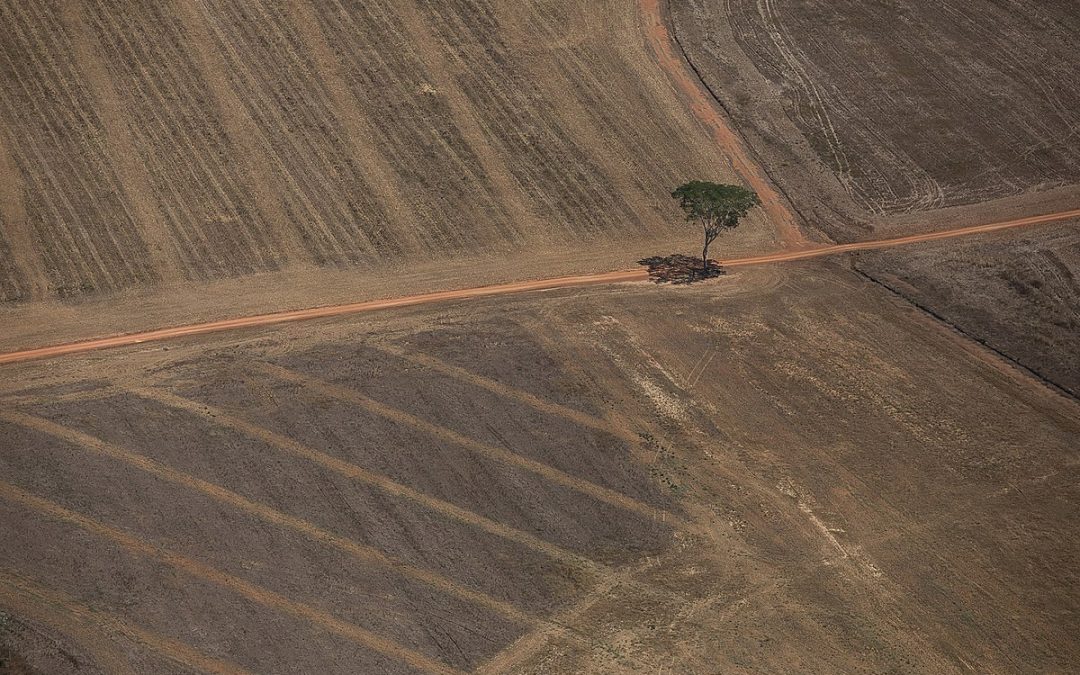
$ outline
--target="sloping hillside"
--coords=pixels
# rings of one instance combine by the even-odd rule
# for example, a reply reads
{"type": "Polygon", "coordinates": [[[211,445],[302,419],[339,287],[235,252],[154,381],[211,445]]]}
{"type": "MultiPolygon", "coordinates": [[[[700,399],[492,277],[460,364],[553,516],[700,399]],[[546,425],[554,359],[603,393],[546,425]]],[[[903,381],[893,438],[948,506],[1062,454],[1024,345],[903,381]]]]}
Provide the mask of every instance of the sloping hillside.
{"type": "Polygon", "coordinates": [[[319,267],[374,267],[391,261],[437,261],[472,252],[537,250],[550,243],[665,236],[677,220],[665,197],[675,183],[691,176],[730,177],[730,172],[653,63],[633,3],[479,0],[286,3],[242,0],[36,2],[2,1],[0,14],[0,301],[36,300],[319,267]]]}

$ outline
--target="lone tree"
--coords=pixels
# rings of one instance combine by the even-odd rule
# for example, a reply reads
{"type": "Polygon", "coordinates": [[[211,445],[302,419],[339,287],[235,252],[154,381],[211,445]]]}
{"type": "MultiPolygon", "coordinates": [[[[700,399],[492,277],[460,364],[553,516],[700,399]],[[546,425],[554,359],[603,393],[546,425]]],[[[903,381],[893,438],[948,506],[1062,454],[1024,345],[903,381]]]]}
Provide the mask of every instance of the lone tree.
{"type": "Polygon", "coordinates": [[[674,190],[671,196],[679,201],[680,207],[686,212],[688,221],[698,221],[704,229],[704,246],[702,252],[702,265],[703,275],[709,275],[708,254],[709,247],[722,231],[735,228],[751,208],[760,205],[760,199],[754,191],[739,186],[713,183],[704,181],[691,181],[674,190]]]}

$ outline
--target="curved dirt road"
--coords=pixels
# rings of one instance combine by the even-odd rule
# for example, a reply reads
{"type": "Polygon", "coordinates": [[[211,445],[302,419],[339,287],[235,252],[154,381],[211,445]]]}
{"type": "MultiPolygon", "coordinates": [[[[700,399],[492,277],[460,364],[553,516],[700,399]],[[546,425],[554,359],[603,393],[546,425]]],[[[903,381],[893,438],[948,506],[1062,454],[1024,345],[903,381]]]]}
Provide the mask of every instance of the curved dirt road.
{"type": "Polygon", "coordinates": [[[639,5],[645,24],[646,33],[660,66],[666,73],[675,87],[686,99],[693,114],[708,130],[719,147],[730,160],[733,168],[758,194],[770,221],[774,223],[783,246],[793,248],[808,244],[784,199],[772,185],[758,165],[753,162],[739,137],[716,108],[716,101],[684,61],[678,54],[664,18],[660,0],[639,0],[639,5]]]}
{"type": "MultiPolygon", "coordinates": [[[[650,274],[644,269],[630,270],[536,280],[399,297],[395,298],[271,313],[154,330],[136,333],[15,351],[0,354],[0,364],[20,362],[203,334],[360,313],[378,310],[533,291],[647,280],[650,274]]],[[[881,240],[827,246],[719,261],[722,266],[732,267],[800,260],[863,250],[873,250],[1008,229],[1076,218],[1080,218],[1080,209],[1070,211],[975,226],[881,240]]]]}

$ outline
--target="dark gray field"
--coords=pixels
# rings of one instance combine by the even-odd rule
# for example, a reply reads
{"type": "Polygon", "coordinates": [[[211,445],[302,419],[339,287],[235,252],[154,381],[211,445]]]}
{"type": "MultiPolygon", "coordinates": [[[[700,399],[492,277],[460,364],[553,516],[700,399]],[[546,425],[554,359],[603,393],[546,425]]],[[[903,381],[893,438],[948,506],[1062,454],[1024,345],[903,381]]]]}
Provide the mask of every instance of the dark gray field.
{"type": "Polygon", "coordinates": [[[7,661],[53,672],[184,672],[652,672],[678,663],[677,670],[854,671],[1063,670],[1076,660],[1075,547],[1070,545],[1076,514],[1077,407],[934,325],[897,297],[837,265],[745,269],[702,287],[611,287],[518,296],[179,342],[9,368],[0,415],[0,604],[6,612],[0,635],[7,661]]]}

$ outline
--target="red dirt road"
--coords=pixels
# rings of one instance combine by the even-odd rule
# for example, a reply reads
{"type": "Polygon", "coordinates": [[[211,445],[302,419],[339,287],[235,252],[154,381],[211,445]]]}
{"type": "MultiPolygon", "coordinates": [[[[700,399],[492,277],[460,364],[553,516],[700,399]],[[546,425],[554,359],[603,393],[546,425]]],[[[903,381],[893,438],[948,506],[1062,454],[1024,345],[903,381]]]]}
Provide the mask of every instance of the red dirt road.
{"type": "Polygon", "coordinates": [[[730,160],[733,168],[761,198],[763,208],[776,228],[782,244],[792,248],[803,245],[806,241],[784,200],[749,155],[738,135],[729,125],[716,108],[715,100],[677,52],[663,16],[660,0],[639,0],[639,5],[645,24],[646,33],[660,66],[668,75],[676,89],[685,97],[694,115],[709,131],[714,140],[730,160]]]}
{"type": "MultiPolygon", "coordinates": [[[[0,364],[21,362],[204,334],[360,313],[378,310],[525,292],[647,280],[650,276],[644,268],[586,275],[570,276],[445,291],[386,299],[279,312],[159,329],[143,332],[0,353],[0,364]]],[[[825,246],[795,251],[785,251],[758,256],[719,261],[722,266],[733,267],[801,260],[855,251],[880,249],[1059,221],[1080,217],[1080,208],[1069,211],[975,226],[880,240],[825,246]]]]}

